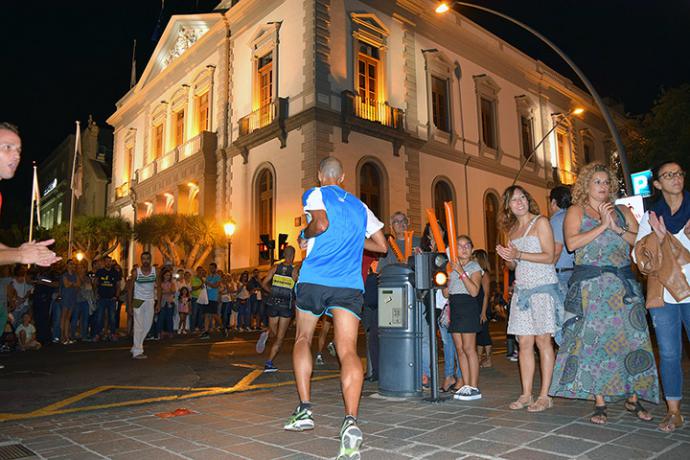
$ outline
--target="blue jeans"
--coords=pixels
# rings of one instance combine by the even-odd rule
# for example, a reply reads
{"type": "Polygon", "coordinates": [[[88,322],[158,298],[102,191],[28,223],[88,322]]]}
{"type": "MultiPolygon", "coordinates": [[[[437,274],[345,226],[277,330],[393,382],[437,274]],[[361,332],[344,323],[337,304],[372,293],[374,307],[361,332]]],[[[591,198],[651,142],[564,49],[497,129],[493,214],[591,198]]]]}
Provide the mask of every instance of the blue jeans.
{"type": "Polygon", "coordinates": [[[108,327],[111,334],[112,334],[116,331],[117,319],[116,321],[117,300],[110,298],[106,298],[98,300],[96,313],[97,317],[96,321],[97,327],[95,334],[99,336],[103,334],[104,324],[104,320],[107,314],[108,322],[108,327]]]}
{"type": "Polygon", "coordinates": [[[559,272],[557,272],[557,274],[558,282],[562,292],[565,294],[568,290],[568,282],[571,277],[573,273],[572,269],[571,271],[559,272]]]}
{"type": "Polygon", "coordinates": [[[231,308],[232,302],[223,302],[222,304],[221,311],[221,315],[223,327],[227,329],[229,326],[230,317],[232,309],[231,308]]]}
{"type": "Polygon", "coordinates": [[[61,302],[56,300],[52,300],[50,310],[52,330],[52,335],[53,339],[61,339],[61,323],[60,325],[62,307],[61,309],[61,302]]]}
{"type": "Polygon", "coordinates": [[[174,304],[169,303],[165,303],[161,308],[158,317],[158,332],[172,333],[173,331],[174,304]]]}
{"type": "Polygon", "coordinates": [[[249,300],[242,302],[238,300],[239,309],[238,312],[238,328],[249,328],[251,323],[250,316],[250,304],[249,300]]]}
{"type": "Polygon", "coordinates": [[[690,334],[690,303],[672,304],[665,303],[663,307],[649,309],[656,335],[660,358],[660,370],[663,389],[666,400],[682,400],[683,372],[681,365],[682,355],[682,328],[684,324],[686,334],[690,334]]]}
{"type": "Polygon", "coordinates": [[[199,305],[196,298],[192,298],[192,306],[191,313],[189,319],[189,326],[190,330],[200,329],[203,328],[203,321],[202,306],[199,305]]]}
{"type": "Polygon", "coordinates": [[[86,301],[78,302],[73,312],[71,322],[71,333],[74,338],[77,328],[77,323],[79,320],[80,332],[80,339],[83,340],[88,337],[89,317],[89,303],[86,301]]]}
{"type": "Polygon", "coordinates": [[[441,326],[439,329],[443,343],[444,361],[444,377],[446,378],[454,376],[458,379],[461,379],[461,374],[459,362],[455,346],[452,335],[447,328],[441,326]]]}

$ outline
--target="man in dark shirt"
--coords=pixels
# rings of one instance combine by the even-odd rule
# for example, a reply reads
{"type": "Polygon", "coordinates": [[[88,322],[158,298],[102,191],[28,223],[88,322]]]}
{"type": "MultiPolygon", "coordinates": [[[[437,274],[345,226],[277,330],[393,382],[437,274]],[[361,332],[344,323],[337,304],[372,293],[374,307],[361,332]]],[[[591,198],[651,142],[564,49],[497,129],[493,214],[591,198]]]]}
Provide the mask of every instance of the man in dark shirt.
{"type": "Polygon", "coordinates": [[[45,344],[51,342],[50,317],[50,309],[53,296],[58,285],[55,274],[52,269],[45,267],[39,267],[32,282],[34,287],[33,304],[33,313],[37,336],[37,340],[41,343],[45,344]]]}
{"type": "Polygon", "coordinates": [[[120,273],[113,267],[112,260],[108,255],[103,260],[103,267],[97,270],[95,279],[97,287],[98,306],[97,309],[96,334],[95,341],[102,336],[105,339],[109,337],[113,340],[117,340],[116,331],[116,326],[118,322],[116,316],[117,308],[117,302],[120,292],[120,288],[119,284],[120,278],[120,273]],[[105,333],[104,326],[104,320],[106,314],[108,321],[109,335],[105,333]]]}
{"type": "Polygon", "coordinates": [[[250,302],[250,327],[253,318],[255,322],[254,330],[260,330],[263,321],[262,314],[263,305],[262,294],[262,286],[259,271],[254,269],[251,277],[248,282],[247,287],[248,290],[251,294],[249,302],[250,302]]]}

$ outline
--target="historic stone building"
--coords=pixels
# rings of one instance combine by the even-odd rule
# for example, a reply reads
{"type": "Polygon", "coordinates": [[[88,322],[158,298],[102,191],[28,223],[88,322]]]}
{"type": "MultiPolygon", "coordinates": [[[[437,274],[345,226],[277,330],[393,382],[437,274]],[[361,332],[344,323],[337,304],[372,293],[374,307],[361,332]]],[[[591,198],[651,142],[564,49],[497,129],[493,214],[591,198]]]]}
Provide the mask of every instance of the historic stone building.
{"type": "MultiPolygon", "coordinates": [[[[112,167],[113,130],[108,127],[100,127],[90,118],[81,132],[83,177],[81,197],[75,201],[75,215],[105,216],[108,205],[107,197],[112,167]]],[[[41,191],[41,226],[48,229],[70,220],[71,184],[71,178],[75,147],[75,134],[70,134],[63,141],[48,157],[39,164],[37,169],[41,191]]]]}
{"type": "Polygon", "coordinates": [[[605,156],[610,143],[605,124],[589,96],[561,75],[455,12],[437,16],[432,0],[224,0],[209,14],[173,16],[137,84],[117,104],[117,111],[107,120],[115,129],[113,180],[108,212],[132,219],[158,212],[197,213],[222,222],[232,217],[238,225],[233,239],[232,266],[238,268],[261,264],[257,247],[260,234],[287,234],[293,242],[303,224],[300,195],[316,183],[318,160],[329,154],[342,159],[346,174],[345,188],[363,199],[382,220],[398,209],[409,213],[414,230],[421,231],[427,207],[441,210],[443,201],[454,201],[458,232],[470,234],[477,246],[492,250],[496,241],[496,215],[500,194],[512,181],[525,162],[520,178],[546,212],[546,196],[555,179],[571,183],[578,164],[605,156]],[[556,128],[527,162],[535,145],[557,124],[556,128]],[[571,116],[576,106],[586,109],[581,117],[571,116]]]}

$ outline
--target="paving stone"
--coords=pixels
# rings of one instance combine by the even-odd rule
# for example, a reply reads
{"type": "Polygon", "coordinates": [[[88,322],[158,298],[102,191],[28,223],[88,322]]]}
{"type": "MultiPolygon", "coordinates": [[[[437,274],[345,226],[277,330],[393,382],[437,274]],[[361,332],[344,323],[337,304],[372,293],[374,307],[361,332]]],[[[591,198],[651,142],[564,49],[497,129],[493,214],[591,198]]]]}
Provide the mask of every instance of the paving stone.
{"type": "Polygon", "coordinates": [[[572,423],[571,424],[559,429],[555,433],[557,434],[586,439],[601,442],[609,442],[626,434],[625,432],[591,424],[572,423]]]}
{"type": "Polygon", "coordinates": [[[408,428],[396,427],[376,433],[377,435],[391,438],[400,439],[408,439],[418,435],[424,434],[427,431],[418,429],[408,428]]]}
{"type": "Polygon", "coordinates": [[[174,452],[182,453],[190,451],[197,450],[205,446],[200,445],[189,440],[175,437],[174,438],[161,440],[157,440],[149,442],[149,444],[174,452]]]}
{"type": "Polygon", "coordinates": [[[375,435],[371,436],[365,436],[365,443],[367,447],[376,448],[391,451],[402,451],[402,448],[413,445],[413,444],[402,439],[394,438],[383,436],[378,436],[375,435]]]}
{"type": "Polygon", "coordinates": [[[187,458],[162,449],[153,448],[149,448],[140,450],[136,452],[136,456],[131,453],[124,453],[107,456],[112,460],[133,460],[133,458],[163,460],[178,460],[187,458]]]}
{"type": "Polygon", "coordinates": [[[454,446],[453,449],[464,453],[488,455],[497,455],[508,451],[517,447],[513,444],[501,443],[477,439],[474,439],[454,446]]]}
{"type": "Polygon", "coordinates": [[[684,458],[687,458],[690,451],[690,444],[686,443],[682,443],[677,446],[660,454],[656,459],[659,460],[676,460],[684,458]]]}
{"type": "MultiPolygon", "coordinates": [[[[318,437],[317,438],[313,438],[301,442],[297,444],[290,444],[289,449],[321,457],[330,458],[334,458],[339,451],[340,443],[336,438],[322,438],[318,437]]],[[[365,437],[364,442],[364,446],[366,446],[367,440],[365,437]]]]}
{"type": "Polygon", "coordinates": [[[406,447],[399,449],[400,453],[411,456],[414,458],[419,458],[426,455],[430,454],[439,450],[436,446],[432,446],[423,444],[411,444],[406,447]]]}
{"type": "Polygon", "coordinates": [[[88,430],[72,433],[64,435],[76,443],[85,445],[103,442],[127,439],[117,433],[105,430],[88,430]]]}
{"type": "Polygon", "coordinates": [[[528,444],[526,447],[533,448],[570,456],[577,456],[588,450],[592,449],[598,446],[598,444],[580,439],[554,435],[549,435],[528,444]]]}
{"type": "Polygon", "coordinates": [[[379,460],[386,460],[409,459],[413,457],[396,452],[389,452],[384,450],[378,449],[367,449],[364,451],[362,451],[362,457],[374,459],[379,460]]]}
{"type": "MultiPolygon", "coordinates": [[[[227,451],[216,449],[210,448],[207,448],[184,453],[185,457],[197,460],[241,460],[242,457],[228,453],[227,451]]],[[[249,457],[258,459],[261,458],[269,458],[267,457],[261,457],[257,456],[255,457],[249,457]]]]}
{"type": "Polygon", "coordinates": [[[130,439],[119,439],[121,440],[110,441],[99,443],[89,444],[87,448],[102,455],[109,456],[113,454],[128,452],[132,452],[149,447],[148,445],[138,441],[130,439]]]}
{"type": "MultiPolygon", "coordinates": [[[[627,447],[653,452],[660,452],[676,444],[678,442],[672,439],[646,435],[639,432],[634,432],[612,441],[613,444],[621,445],[627,447]]],[[[690,452],[687,453],[690,457],[690,452]]]]}
{"type": "Polygon", "coordinates": [[[522,448],[517,450],[502,454],[500,457],[513,460],[564,460],[568,458],[563,456],[558,455],[534,450],[530,449],[522,448]]]}
{"type": "Polygon", "coordinates": [[[80,446],[72,444],[73,445],[58,448],[48,451],[39,453],[43,458],[54,458],[89,453],[87,450],[80,446]]]}
{"type": "Polygon", "coordinates": [[[411,441],[433,445],[448,448],[458,444],[468,439],[471,435],[458,430],[452,426],[439,429],[422,434],[409,439],[411,441]]]}
{"type": "Polygon", "coordinates": [[[502,442],[516,445],[527,443],[543,436],[543,434],[531,431],[522,430],[513,428],[506,428],[501,427],[475,435],[477,437],[491,441],[502,442]]]}
{"type": "Polygon", "coordinates": [[[234,446],[228,446],[225,450],[231,453],[245,457],[258,460],[268,460],[283,457],[294,453],[295,449],[291,447],[289,450],[259,442],[250,442],[234,446]]]}
{"type": "Polygon", "coordinates": [[[453,460],[462,459],[467,456],[461,453],[448,450],[439,450],[428,455],[422,458],[425,460],[453,460]]]}
{"type": "Polygon", "coordinates": [[[520,429],[545,433],[553,431],[561,427],[561,425],[557,424],[538,422],[529,422],[520,426],[520,429]]]}
{"type": "Polygon", "coordinates": [[[622,460],[645,459],[650,457],[649,452],[610,444],[606,444],[586,453],[583,457],[590,460],[622,460]]]}
{"type": "Polygon", "coordinates": [[[296,453],[283,457],[282,456],[280,460],[322,460],[322,457],[319,457],[306,454],[302,453],[296,453]]]}

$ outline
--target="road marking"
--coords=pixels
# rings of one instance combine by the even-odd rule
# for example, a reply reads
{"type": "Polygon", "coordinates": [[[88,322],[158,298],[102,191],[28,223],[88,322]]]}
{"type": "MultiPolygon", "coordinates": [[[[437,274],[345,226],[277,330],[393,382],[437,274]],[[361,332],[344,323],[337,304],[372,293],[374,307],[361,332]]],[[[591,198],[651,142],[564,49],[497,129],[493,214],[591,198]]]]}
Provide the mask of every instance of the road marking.
{"type": "MultiPolygon", "coordinates": [[[[71,397],[27,413],[0,413],[0,422],[14,420],[21,420],[39,417],[121,407],[179,400],[183,400],[201,397],[236,393],[257,390],[262,390],[296,384],[294,380],[282,382],[276,382],[257,384],[252,384],[256,379],[264,374],[263,370],[254,369],[231,387],[204,387],[200,388],[190,387],[126,386],[100,386],[71,397]],[[115,402],[76,407],[65,407],[102,392],[111,390],[144,390],[167,391],[189,391],[190,393],[115,402]]],[[[329,373],[312,378],[312,381],[318,381],[337,378],[340,371],[323,371],[329,373]]]]}

